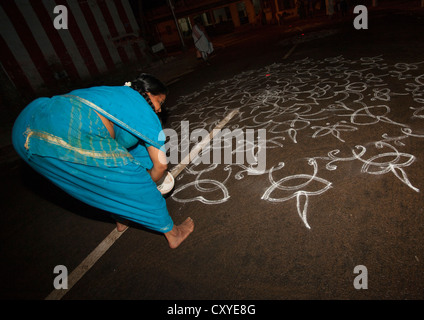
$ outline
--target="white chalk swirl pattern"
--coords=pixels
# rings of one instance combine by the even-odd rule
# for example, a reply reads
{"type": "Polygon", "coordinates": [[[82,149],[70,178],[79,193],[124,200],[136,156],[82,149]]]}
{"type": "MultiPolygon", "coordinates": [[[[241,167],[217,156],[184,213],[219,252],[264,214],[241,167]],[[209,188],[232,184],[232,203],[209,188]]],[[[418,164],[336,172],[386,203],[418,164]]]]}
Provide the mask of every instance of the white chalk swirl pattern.
{"type": "MultiPolygon", "coordinates": [[[[203,129],[209,131],[234,108],[241,110],[227,125],[230,129],[266,129],[266,150],[281,150],[281,158],[274,163],[268,161],[266,170],[256,170],[254,166],[245,164],[190,164],[178,177],[175,190],[170,197],[175,201],[183,203],[197,201],[209,205],[218,205],[230,200],[231,191],[227,186],[230,180],[238,181],[248,179],[250,175],[261,176],[268,181],[268,188],[257,195],[258,199],[272,203],[279,203],[295,199],[297,213],[306,228],[311,229],[307,219],[310,196],[319,196],[331,189],[336,190],[337,186],[319,173],[324,169],[328,174],[340,169],[339,163],[356,162],[363,164],[359,173],[371,176],[390,174],[413,192],[420,191],[409,176],[417,156],[400,150],[412,139],[424,139],[424,62],[388,64],[382,56],[366,57],[354,60],[339,56],[320,60],[307,58],[290,63],[275,63],[260,69],[246,71],[231,78],[210,83],[200,90],[181,97],[169,110],[171,115],[167,126],[178,132],[182,121],[190,121],[190,130],[203,129]],[[299,146],[312,138],[319,144],[320,139],[332,139],[334,147],[321,154],[311,154],[306,158],[298,159],[293,156],[296,152],[290,152],[291,158],[286,157],[285,149],[299,146]],[[289,161],[293,163],[305,160],[312,169],[307,172],[285,173],[285,177],[275,180],[275,172],[283,173],[289,161]],[[369,135],[369,141],[358,143],[353,142],[362,130],[370,127],[388,130],[378,136],[369,135]],[[399,118],[393,111],[398,101],[408,104],[401,106],[404,116],[399,118]],[[222,175],[222,171],[227,173],[221,182],[215,178],[222,175]],[[343,155],[347,147],[351,154],[343,155]],[[297,181],[297,185],[287,184],[297,181]]],[[[257,155],[257,148],[254,144],[244,146],[253,156],[257,155]]],[[[207,152],[213,152],[213,146],[207,146],[199,156],[207,152]]],[[[190,148],[197,142],[191,140],[190,148]]]]}

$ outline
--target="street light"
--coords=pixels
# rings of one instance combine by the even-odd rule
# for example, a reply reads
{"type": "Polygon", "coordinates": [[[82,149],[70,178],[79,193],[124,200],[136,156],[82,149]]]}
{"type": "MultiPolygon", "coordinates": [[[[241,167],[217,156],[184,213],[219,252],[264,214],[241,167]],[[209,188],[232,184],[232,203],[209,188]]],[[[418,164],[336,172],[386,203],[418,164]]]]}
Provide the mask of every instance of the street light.
{"type": "Polygon", "coordinates": [[[173,15],[174,19],[177,29],[182,45],[183,50],[185,50],[186,49],[184,41],[179,27],[179,24],[176,18],[173,5],[172,6],[171,0],[167,0],[173,15]]]}

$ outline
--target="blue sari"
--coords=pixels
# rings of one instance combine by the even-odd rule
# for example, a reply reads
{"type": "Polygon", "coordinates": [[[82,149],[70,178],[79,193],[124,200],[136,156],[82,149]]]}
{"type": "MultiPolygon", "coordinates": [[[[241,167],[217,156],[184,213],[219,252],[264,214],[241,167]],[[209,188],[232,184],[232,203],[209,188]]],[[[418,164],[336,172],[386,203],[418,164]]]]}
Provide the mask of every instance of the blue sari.
{"type": "Polygon", "coordinates": [[[166,233],[172,229],[173,222],[167,210],[166,202],[147,170],[152,168],[153,164],[146,148],[152,146],[164,150],[165,137],[159,119],[150,106],[138,92],[128,87],[110,87],[102,86],[75,90],[66,95],[55,96],[51,98],[39,98],[30,103],[21,113],[15,122],[12,132],[12,142],[17,153],[34,169],[72,196],[90,205],[113,214],[119,218],[130,220],[156,231],[166,233]],[[100,113],[114,123],[115,139],[112,138],[96,112],[100,113]]]}

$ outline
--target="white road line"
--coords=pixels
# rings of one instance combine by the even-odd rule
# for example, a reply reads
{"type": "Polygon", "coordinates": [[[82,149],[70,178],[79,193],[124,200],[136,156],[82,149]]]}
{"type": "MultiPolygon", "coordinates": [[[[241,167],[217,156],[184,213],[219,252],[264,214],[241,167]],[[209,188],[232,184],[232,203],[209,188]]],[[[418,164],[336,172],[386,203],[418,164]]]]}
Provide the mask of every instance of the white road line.
{"type": "Polygon", "coordinates": [[[297,43],[293,45],[293,46],[286,54],[283,58],[283,60],[287,59],[291,54],[297,46],[298,45],[297,43]]]}
{"type": "MultiPolygon", "coordinates": [[[[66,294],[103,255],[128,228],[121,232],[120,232],[115,228],[71,273],[68,277],[68,289],[54,289],[44,300],[59,300],[66,294]]],[[[226,116],[212,131],[199,142],[180,164],[179,164],[170,171],[175,178],[183,170],[192,159],[194,159],[201,150],[230,120],[233,116],[239,112],[239,110],[235,109],[226,116]]]]}
{"type": "Polygon", "coordinates": [[[83,276],[114,243],[128,228],[120,233],[116,228],[92,251],[68,277],[68,289],[56,289],[51,292],[44,300],[60,300],[83,276]]]}
{"type": "Polygon", "coordinates": [[[228,114],[224,119],[219,122],[211,132],[203,137],[201,142],[199,142],[183,160],[176,166],[170,171],[175,179],[181,172],[198,154],[202,150],[204,146],[208,144],[213,138],[239,111],[239,109],[235,109],[228,114]]]}

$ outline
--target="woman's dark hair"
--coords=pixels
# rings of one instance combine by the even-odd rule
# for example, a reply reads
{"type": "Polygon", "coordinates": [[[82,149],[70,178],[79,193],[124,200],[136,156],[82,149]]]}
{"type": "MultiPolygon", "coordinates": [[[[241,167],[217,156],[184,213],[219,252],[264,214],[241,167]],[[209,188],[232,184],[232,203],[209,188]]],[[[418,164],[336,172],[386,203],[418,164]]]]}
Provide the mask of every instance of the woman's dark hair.
{"type": "Polygon", "coordinates": [[[168,96],[169,90],[160,80],[149,74],[141,73],[139,77],[131,82],[131,86],[134,90],[138,91],[154,110],[155,110],[154,106],[147,93],[148,92],[154,96],[163,94],[168,96]]]}

